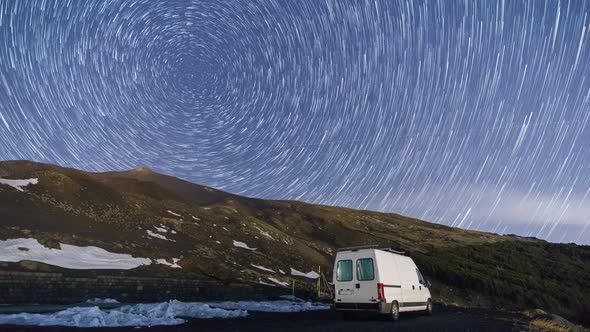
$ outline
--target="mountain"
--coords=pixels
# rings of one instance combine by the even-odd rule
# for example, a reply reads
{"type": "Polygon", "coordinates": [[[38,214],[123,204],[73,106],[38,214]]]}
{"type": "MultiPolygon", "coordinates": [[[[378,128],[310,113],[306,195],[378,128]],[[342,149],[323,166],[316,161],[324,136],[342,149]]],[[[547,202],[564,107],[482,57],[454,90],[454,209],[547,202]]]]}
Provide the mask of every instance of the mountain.
{"type": "MultiPolygon", "coordinates": [[[[390,213],[384,213],[310,204],[296,201],[276,201],[242,197],[168,176],[143,168],[122,172],[93,173],[27,161],[3,161],[0,165],[0,203],[0,239],[34,238],[46,247],[59,248],[61,243],[79,246],[96,246],[114,253],[130,254],[135,257],[162,258],[170,262],[176,257],[182,269],[172,269],[165,265],[142,266],[124,273],[213,279],[223,281],[268,281],[269,276],[280,282],[289,282],[296,270],[306,273],[321,267],[330,277],[335,248],[369,244],[392,246],[405,250],[414,258],[424,274],[432,277],[435,300],[463,305],[492,306],[512,309],[541,308],[581,322],[590,323],[590,268],[590,247],[571,244],[555,244],[536,239],[500,235],[448,227],[390,213]],[[35,183],[19,187],[7,179],[38,179],[35,183]]],[[[0,263],[6,269],[65,270],[51,265],[26,263],[0,263]]]]}
{"type": "Polygon", "coordinates": [[[241,197],[211,188],[194,184],[177,178],[157,173],[148,168],[143,167],[127,171],[119,172],[95,173],[96,178],[107,180],[109,182],[126,181],[123,179],[133,179],[142,182],[151,182],[156,184],[162,188],[174,193],[177,197],[192,203],[203,205],[211,205],[217,203],[222,203],[229,199],[238,199],[241,197]]]}

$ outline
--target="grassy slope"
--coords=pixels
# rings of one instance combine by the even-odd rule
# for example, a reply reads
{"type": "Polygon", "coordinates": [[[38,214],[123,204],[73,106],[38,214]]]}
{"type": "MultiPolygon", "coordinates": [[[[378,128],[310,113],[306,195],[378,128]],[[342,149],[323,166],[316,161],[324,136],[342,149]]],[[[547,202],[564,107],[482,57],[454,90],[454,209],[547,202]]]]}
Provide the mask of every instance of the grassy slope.
{"type": "MultiPolygon", "coordinates": [[[[431,275],[436,286],[433,290],[438,300],[463,304],[494,305],[513,308],[538,307],[582,320],[590,309],[590,248],[458,229],[391,214],[315,205],[292,201],[274,201],[246,198],[190,183],[144,169],[96,174],[30,162],[0,162],[0,178],[39,178],[39,184],[27,188],[25,194],[0,184],[0,238],[33,237],[52,247],[58,247],[60,242],[81,245],[94,245],[113,251],[154,258],[181,257],[182,271],[152,265],[130,273],[172,275],[180,273],[186,276],[212,278],[226,281],[237,280],[257,281],[272,277],[288,281],[288,277],[279,273],[279,269],[288,272],[291,267],[306,272],[321,265],[323,271],[330,271],[334,252],[337,247],[367,244],[393,245],[408,251],[427,275],[431,275]],[[149,238],[146,231],[163,224],[178,233],[165,235],[177,242],[149,238]],[[258,250],[250,251],[233,247],[233,239],[244,242],[258,250]],[[278,272],[271,275],[255,268],[251,264],[262,265],[278,272]],[[178,213],[181,217],[170,214],[168,210],[178,213]]],[[[38,268],[38,264],[24,263],[17,268],[38,268]]]]}

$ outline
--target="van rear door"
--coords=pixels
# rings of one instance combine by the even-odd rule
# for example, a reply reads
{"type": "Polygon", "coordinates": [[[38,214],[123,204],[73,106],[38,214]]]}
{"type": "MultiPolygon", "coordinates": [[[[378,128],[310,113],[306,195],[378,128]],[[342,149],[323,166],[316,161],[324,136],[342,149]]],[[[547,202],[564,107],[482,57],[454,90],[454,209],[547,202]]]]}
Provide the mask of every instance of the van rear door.
{"type": "Polygon", "coordinates": [[[356,267],[356,275],[355,292],[356,290],[355,298],[357,303],[368,303],[377,302],[378,293],[377,288],[376,272],[374,259],[370,257],[365,257],[361,258],[358,258],[355,263],[356,267]]]}
{"type": "Polygon", "coordinates": [[[352,258],[343,257],[336,260],[335,269],[334,286],[335,284],[335,298],[336,302],[353,303],[354,301],[355,290],[353,270],[354,272],[354,262],[352,258]]]}

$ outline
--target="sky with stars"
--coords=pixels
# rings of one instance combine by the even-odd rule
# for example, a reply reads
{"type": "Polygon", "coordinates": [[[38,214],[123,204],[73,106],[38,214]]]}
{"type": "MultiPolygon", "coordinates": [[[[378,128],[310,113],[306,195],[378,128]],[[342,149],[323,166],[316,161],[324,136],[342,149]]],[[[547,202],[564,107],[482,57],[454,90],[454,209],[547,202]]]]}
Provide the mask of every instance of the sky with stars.
{"type": "Polygon", "coordinates": [[[95,171],[120,170],[143,166],[201,184],[243,195],[275,199],[295,199],[310,202],[398,213],[438,223],[477,230],[533,236],[556,242],[590,243],[590,16],[589,1],[336,0],[332,1],[237,0],[227,1],[201,0],[164,1],[142,0],[0,0],[0,159],[28,159],[95,171]]]}

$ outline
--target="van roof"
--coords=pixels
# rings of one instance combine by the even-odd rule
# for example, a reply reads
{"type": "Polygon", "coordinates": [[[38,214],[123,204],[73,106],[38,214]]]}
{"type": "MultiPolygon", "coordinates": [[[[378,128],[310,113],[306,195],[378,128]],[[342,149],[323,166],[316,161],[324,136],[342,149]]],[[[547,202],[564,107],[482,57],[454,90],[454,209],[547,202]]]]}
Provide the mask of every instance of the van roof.
{"type": "Polygon", "coordinates": [[[406,251],[397,250],[393,248],[389,247],[381,247],[377,245],[369,245],[365,246],[359,246],[353,247],[339,248],[338,247],[337,252],[351,251],[370,250],[380,250],[397,254],[401,255],[405,255],[406,251]]]}

